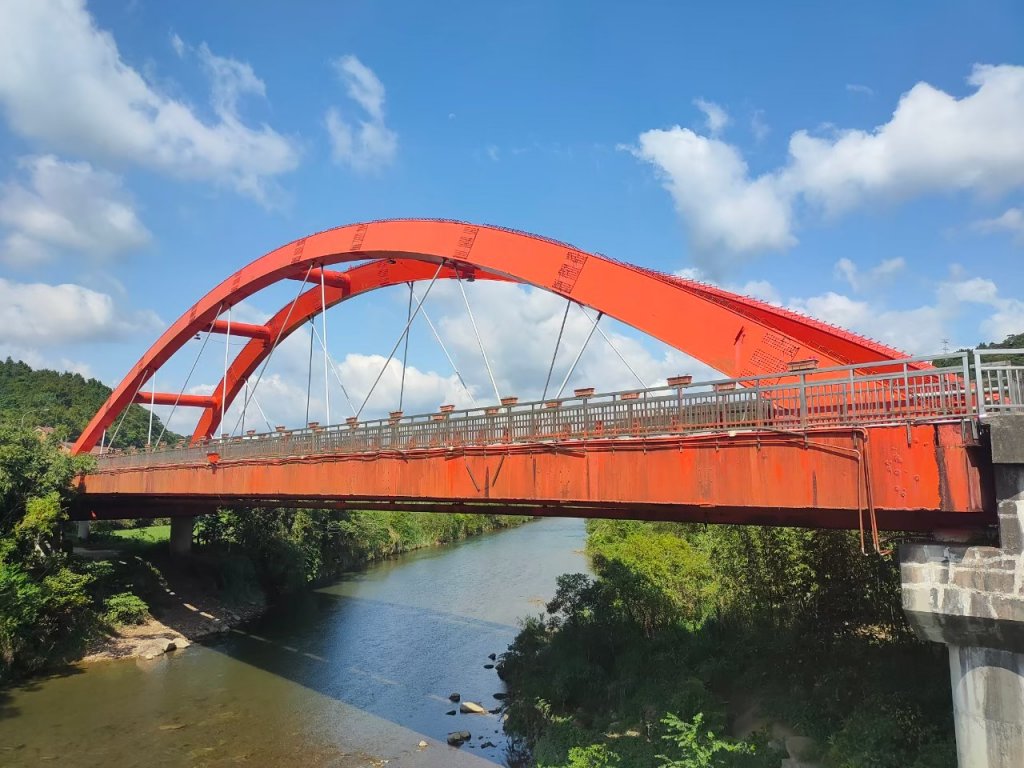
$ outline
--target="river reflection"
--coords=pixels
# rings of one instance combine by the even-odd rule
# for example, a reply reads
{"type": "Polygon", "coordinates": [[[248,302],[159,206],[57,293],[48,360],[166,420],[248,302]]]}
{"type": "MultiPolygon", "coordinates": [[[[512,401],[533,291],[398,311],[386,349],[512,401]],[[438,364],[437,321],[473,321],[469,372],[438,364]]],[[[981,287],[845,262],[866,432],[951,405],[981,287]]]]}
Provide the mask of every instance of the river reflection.
{"type": "Polygon", "coordinates": [[[560,573],[585,571],[583,521],[550,519],[473,539],[453,547],[421,551],[377,565],[282,606],[259,621],[212,643],[150,661],[107,662],[0,694],[0,766],[35,766],[52,760],[69,766],[219,766],[223,765],[344,766],[380,765],[383,758],[391,766],[465,766],[503,764],[505,743],[498,715],[445,715],[455,707],[447,698],[453,691],[490,709],[499,704],[492,694],[504,689],[490,665],[488,654],[502,652],[515,635],[517,618],[540,611],[560,573]],[[443,744],[446,733],[466,729],[474,735],[471,743],[456,751],[443,744]]]}

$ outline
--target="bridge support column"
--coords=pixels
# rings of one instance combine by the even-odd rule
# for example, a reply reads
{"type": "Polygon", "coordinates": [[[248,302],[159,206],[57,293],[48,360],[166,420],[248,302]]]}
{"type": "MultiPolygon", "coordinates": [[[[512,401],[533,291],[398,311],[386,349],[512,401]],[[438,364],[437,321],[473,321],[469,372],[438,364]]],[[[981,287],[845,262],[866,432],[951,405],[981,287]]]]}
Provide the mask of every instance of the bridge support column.
{"type": "Polygon", "coordinates": [[[88,520],[77,521],[77,536],[80,541],[88,541],[90,530],[90,521],[88,520]]]}
{"type": "Polygon", "coordinates": [[[951,684],[959,768],[1012,768],[1024,765],[1024,416],[999,416],[991,420],[990,432],[1001,546],[971,546],[936,543],[914,543],[901,546],[902,605],[911,625],[922,639],[945,643],[949,649],[951,684]]]}
{"type": "Polygon", "coordinates": [[[169,541],[171,555],[184,556],[190,555],[193,541],[194,527],[195,518],[192,516],[174,516],[170,518],[171,522],[170,527],[170,537],[169,541]]]}

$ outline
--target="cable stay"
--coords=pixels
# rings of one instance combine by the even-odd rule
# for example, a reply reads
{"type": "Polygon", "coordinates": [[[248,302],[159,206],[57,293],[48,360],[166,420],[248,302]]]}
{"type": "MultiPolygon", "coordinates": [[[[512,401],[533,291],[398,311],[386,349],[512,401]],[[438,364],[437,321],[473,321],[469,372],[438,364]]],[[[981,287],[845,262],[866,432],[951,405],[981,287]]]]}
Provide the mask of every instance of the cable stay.
{"type": "Polygon", "coordinates": [[[410,334],[408,328],[411,324],[411,318],[413,298],[413,284],[410,280],[408,284],[409,290],[409,295],[407,313],[407,329],[405,333],[401,375],[400,392],[398,410],[401,411],[403,407],[404,391],[410,334]]]}
{"type": "Polygon", "coordinates": [[[619,351],[604,330],[598,327],[597,323],[600,319],[602,313],[599,313],[597,321],[593,319],[582,305],[577,304],[580,310],[587,319],[591,322],[608,345],[616,355],[623,363],[638,382],[643,389],[648,389],[650,388],[633,368],[619,351]]]}
{"type": "Polygon", "coordinates": [[[417,304],[414,310],[410,315],[404,328],[387,359],[381,369],[355,416],[358,419],[375,389],[406,335],[414,319],[419,313],[422,306],[436,281],[438,276],[446,262],[442,260],[430,281],[422,298],[417,304]]]}
{"type": "Polygon", "coordinates": [[[560,398],[571,376],[575,370],[581,358],[594,334],[598,329],[598,324],[604,315],[604,312],[599,312],[596,321],[593,322],[593,325],[584,343],[580,349],[561,384],[554,399],[560,398]]]}
{"type": "Polygon", "coordinates": [[[314,320],[311,316],[309,320],[310,326],[310,338],[308,364],[307,387],[307,392],[304,425],[309,423],[310,400],[311,388],[312,364],[314,333],[316,329],[314,320]]]}
{"type": "Polygon", "coordinates": [[[460,276],[457,269],[455,271],[455,276],[466,307],[477,342],[482,355],[487,373],[495,393],[496,398],[495,403],[501,402],[501,396],[492,371],[473,313],[460,276]]]}
{"type": "MultiPolygon", "coordinates": [[[[255,396],[255,392],[269,363],[281,340],[284,330],[288,325],[296,305],[304,290],[307,284],[310,272],[314,268],[311,262],[300,285],[297,293],[290,306],[284,321],[281,325],[273,344],[259,371],[256,381],[252,386],[251,392],[251,396],[255,396]]],[[[236,423],[235,427],[236,429],[241,418],[241,413],[236,423]]],[[[234,432],[235,428],[230,431],[234,432]]]]}
{"type": "MultiPolygon", "coordinates": [[[[341,378],[337,365],[328,352],[327,359],[344,396],[353,414],[357,413],[354,405],[341,378]]],[[[326,348],[316,329],[315,325],[312,326],[313,335],[324,349],[326,348]]],[[[312,336],[311,343],[312,345],[312,336]]]]}
{"type": "MultiPolygon", "coordinates": [[[[156,441],[156,447],[158,448],[167,429],[168,424],[176,409],[181,396],[187,387],[190,380],[202,355],[206,345],[212,334],[212,330],[216,321],[216,316],[215,316],[195,358],[183,385],[177,394],[174,405],[163,423],[163,427],[156,441]]],[[[218,307],[217,315],[219,315],[222,305],[218,307]]],[[[108,442],[108,449],[110,444],[108,442]]]]}
{"type": "Polygon", "coordinates": [[[325,287],[325,269],[322,263],[319,272],[320,270],[320,281],[321,313],[323,334],[322,343],[324,354],[324,375],[326,418],[325,424],[331,424],[331,418],[328,364],[327,339],[328,341],[326,308],[325,287]]]}
{"type": "Polygon", "coordinates": [[[543,389],[542,400],[546,400],[547,393],[562,338],[566,324],[568,314],[572,303],[570,298],[566,303],[565,311],[564,312],[551,361],[543,389]]]}
{"type": "Polygon", "coordinates": [[[473,393],[466,383],[460,371],[456,365],[453,359],[436,328],[424,308],[420,312],[441,348],[458,379],[461,385],[469,397],[471,402],[475,405],[476,403],[473,393]]]}

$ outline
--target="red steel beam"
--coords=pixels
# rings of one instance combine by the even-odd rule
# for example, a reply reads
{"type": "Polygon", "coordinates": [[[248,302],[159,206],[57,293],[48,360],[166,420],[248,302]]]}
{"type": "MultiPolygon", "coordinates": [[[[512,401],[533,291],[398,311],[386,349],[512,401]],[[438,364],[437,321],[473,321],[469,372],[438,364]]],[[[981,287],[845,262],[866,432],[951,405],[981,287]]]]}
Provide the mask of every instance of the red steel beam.
{"type": "Polygon", "coordinates": [[[230,333],[231,336],[236,336],[267,341],[271,339],[271,329],[264,325],[260,325],[236,322],[229,322],[225,320],[216,320],[212,325],[210,329],[211,333],[226,334],[230,333]]]}
{"type": "Polygon", "coordinates": [[[869,504],[876,511],[880,527],[923,530],[984,527],[992,522],[992,502],[983,491],[984,457],[964,441],[958,424],[819,430],[806,436],[760,433],[578,442],[555,445],[534,444],[362,454],[297,456],[272,459],[223,460],[171,466],[97,471],[82,478],[83,504],[99,516],[118,504],[164,501],[201,507],[213,504],[334,506],[389,503],[395,508],[429,511],[489,503],[512,513],[523,506],[568,516],[614,516],[652,519],[794,525],[828,528],[853,528],[869,522],[869,504]]]}
{"type": "Polygon", "coordinates": [[[134,398],[134,402],[143,405],[187,406],[191,407],[210,408],[215,403],[213,396],[159,392],[153,393],[138,392],[134,398]]]}

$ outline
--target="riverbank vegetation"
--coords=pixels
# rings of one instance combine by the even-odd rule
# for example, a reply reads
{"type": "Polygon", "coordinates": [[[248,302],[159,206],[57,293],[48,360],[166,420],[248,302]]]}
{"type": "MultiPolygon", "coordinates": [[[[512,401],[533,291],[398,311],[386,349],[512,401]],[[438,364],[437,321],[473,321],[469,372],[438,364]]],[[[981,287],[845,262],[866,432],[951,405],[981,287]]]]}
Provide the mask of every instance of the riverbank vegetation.
{"type": "Polygon", "coordinates": [[[818,764],[839,768],[936,768],[955,765],[946,649],[915,640],[900,609],[898,568],[893,556],[862,555],[857,535],[846,532],[590,520],[587,546],[596,576],[564,575],[544,615],[528,619],[500,666],[510,688],[508,729],[532,747],[537,765],[578,768],[664,766],[698,768],[717,766],[778,766],[788,739],[818,764]]]}

